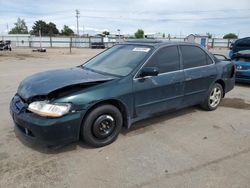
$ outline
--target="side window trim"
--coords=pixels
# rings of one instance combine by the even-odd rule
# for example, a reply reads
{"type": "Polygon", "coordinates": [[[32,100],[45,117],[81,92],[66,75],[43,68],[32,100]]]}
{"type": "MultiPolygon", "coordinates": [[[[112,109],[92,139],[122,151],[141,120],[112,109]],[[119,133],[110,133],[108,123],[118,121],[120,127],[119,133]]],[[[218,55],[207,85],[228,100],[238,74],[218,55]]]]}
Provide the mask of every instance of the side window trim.
{"type": "Polygon", "coordinates": [[[203,67],[214,65],[215,63],[214,59],[212,58],[210,54],[209,54],[204,50],[200,47],[195,45],[182,44],[179,44],[175,45],[169,45],[163,46],[155,50],[141,66],[135,74],[133,78],[134,80],[139,79],[141,79],[138,76],[141,69],[145,66],[146,66],[149,61],[161,48],[175,46],[177,47],[179,55],[179,61],[180,69],[176,71],[172,71],[164,73],[160,73],[159,75],[166,74],[174,72],[181,72],[185,70],[198,68],[203,67]],[[183,61],[183,56],[181,51],[180,46],[195,46],[201,49],[202,50],[209,56],[213,63],[211,64],[200,66],[189,68],[184,68],[183,61]]]}

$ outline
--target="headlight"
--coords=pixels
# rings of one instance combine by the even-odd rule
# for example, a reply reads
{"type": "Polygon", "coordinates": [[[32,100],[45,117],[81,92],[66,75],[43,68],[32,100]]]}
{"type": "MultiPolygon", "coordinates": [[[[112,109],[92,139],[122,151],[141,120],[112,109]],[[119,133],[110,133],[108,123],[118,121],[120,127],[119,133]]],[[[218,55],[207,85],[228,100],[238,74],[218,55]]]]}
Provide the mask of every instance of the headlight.
{"type": "Polygon", "coordinates": [[[237,68],[237,70],[241,70],[242,68],[243,67],[239,65],[235,68],[237,68]]]}
{"type": "Polygon", "coordinates": [[[68,113],[71,107],[71,104],[67,103],[57,103],[51,104],[47,101],[36,101],[29,104],[28,109],[28,110],[41,116],[55,117],[59,117],[64,115],[68,113]]]}

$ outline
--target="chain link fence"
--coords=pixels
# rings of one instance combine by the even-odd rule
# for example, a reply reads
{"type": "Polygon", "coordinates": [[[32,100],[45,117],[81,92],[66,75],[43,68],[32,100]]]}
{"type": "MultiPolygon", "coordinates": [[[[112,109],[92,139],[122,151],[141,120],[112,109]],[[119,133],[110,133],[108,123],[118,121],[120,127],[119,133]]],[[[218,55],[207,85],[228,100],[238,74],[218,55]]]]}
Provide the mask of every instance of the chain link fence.
{"type": "MultiPolygon", "coordinates": [[[[69,47],[78,48],[90,48],[92,43],[103,43],[106,47],[110,47],[117,43],[124,41],[124,39],[120,39],[119,37],[69,37],[56,37],[58,36],[52,37],[48,37],[46,36],[40,37],[28,35],[7,35],[3,36],[0,36],[0,40],[7,41],[5,40],[10,40],[11,42],[12,47],[24,47],[37,48],[42,47],[46,48],[61,47],[71,48],[69,47]]],[[[214,38],[212,39],[208,39],[207,47],[210,48],[229,48],[231,43],[234,41],[226,39],[218,38],[214,38]]],[[[169,41],[185,41],[185,38],[179,38],[173,37],[175,38],[162,38],[158,40],[169,41]]]]}

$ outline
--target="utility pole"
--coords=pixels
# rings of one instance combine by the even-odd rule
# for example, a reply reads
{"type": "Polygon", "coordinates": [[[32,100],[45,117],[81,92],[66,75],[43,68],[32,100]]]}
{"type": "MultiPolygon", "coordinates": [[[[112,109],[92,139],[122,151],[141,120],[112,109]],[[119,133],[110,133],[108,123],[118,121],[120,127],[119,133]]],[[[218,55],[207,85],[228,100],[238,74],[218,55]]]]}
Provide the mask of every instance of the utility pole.
{"type": "Polygon", "coordinates": [[[9,33],[9,27],[7,22],[7,33],[9,33]]]}
{"type": "Polygon", "coordinates": [[[41,40],[41,28],[40,26],[39,33],[40,45],[40,49],[42,49],[41,40]]]}
{"type": "Polygon", "coordinates": [[[117,29],[118,33],[118,39],[119,39],[118,43],[120,43],[120,29],[117,29]]]}
{"type": "Polygon", "coordinates": [[[75,10],[76,12],[77,26],[77,34],[79,37],[79,19],[80,15],[79,17],[80,13],[79,10],[75,9],[77,10],[75,10]]]}

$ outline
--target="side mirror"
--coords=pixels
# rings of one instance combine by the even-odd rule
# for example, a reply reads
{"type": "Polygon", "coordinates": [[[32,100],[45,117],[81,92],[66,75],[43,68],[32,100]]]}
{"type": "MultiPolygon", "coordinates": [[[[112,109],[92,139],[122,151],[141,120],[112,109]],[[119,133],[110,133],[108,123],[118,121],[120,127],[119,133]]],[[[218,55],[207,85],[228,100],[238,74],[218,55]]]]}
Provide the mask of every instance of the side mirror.
{"type": "Polygon", "coordinates": [[[157,76],[159,73],[159,71],[157,67],[145,67],[141,69],[139,77],[153,76],[157,76]]]}

